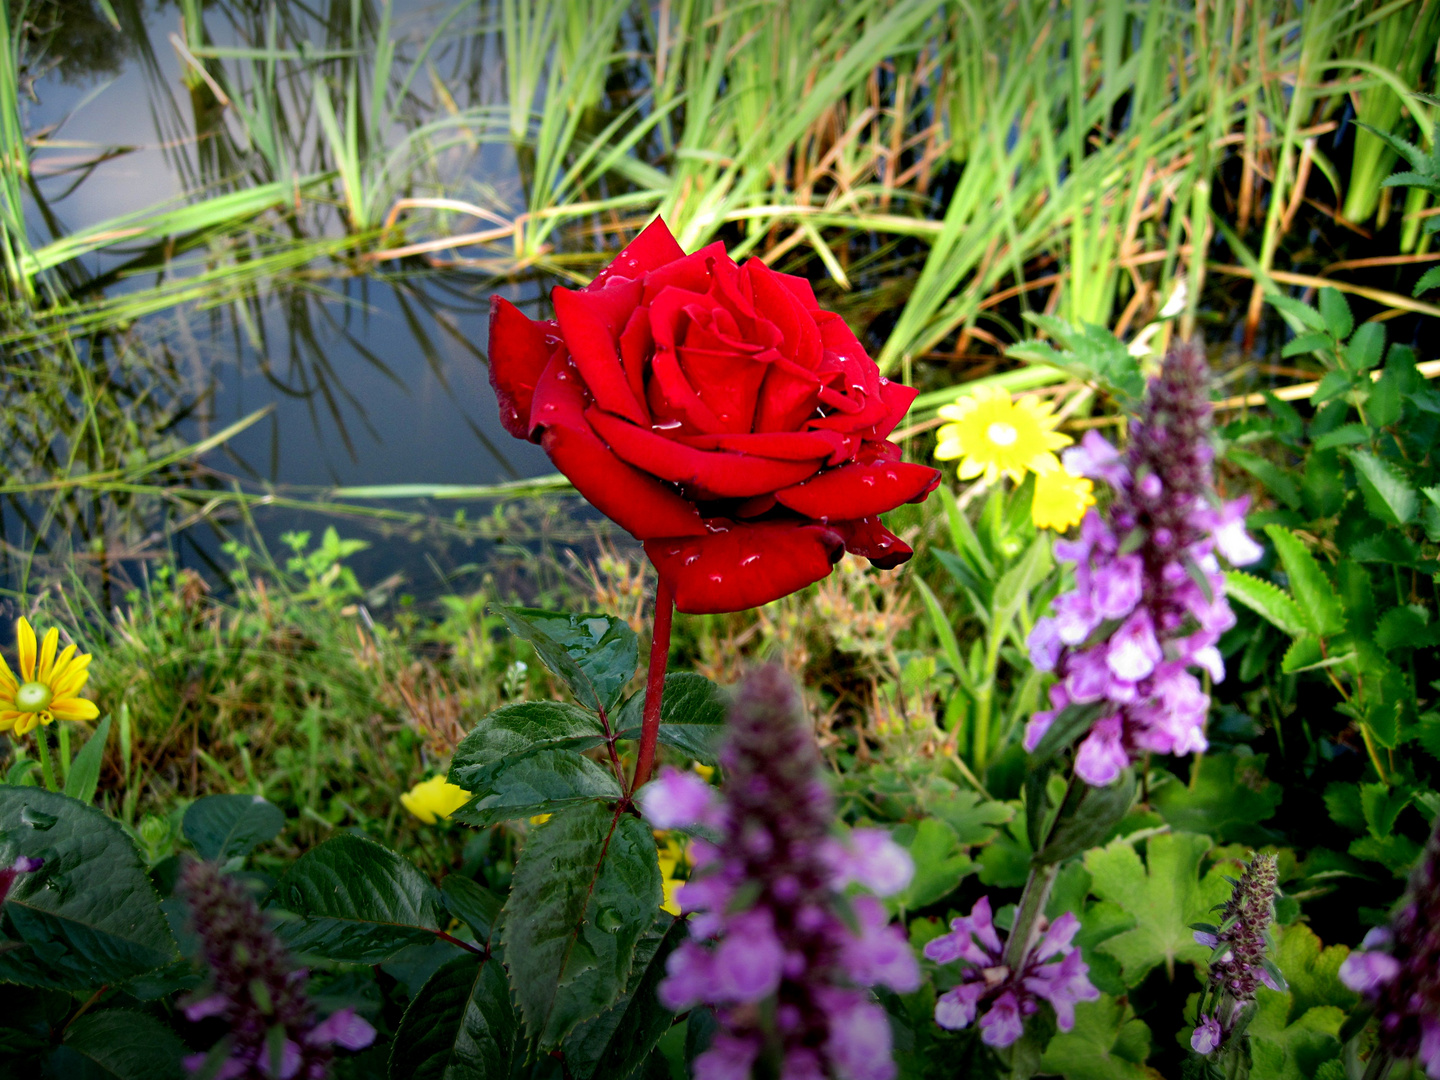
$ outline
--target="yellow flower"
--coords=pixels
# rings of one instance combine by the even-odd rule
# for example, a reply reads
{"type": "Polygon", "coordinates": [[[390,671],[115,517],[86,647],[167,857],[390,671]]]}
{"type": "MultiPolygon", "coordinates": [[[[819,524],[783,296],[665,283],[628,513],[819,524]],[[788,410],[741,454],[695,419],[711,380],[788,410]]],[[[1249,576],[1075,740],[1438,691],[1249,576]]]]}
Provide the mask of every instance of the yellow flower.
{"type": "Polygon", "coordinates": [[[1061,533],[1081,522],[1087,507],[1095,504],[1092,481],[1072,474],[1062,466],[1037,474],[1032,503],[1032,520],[1037,528],[1047,528],[1061,533]]]}
{"type": "Polygon", "coordinates": [[[20,678],[16,677],[0,656],[0,731],[14,730],[17,735],[24,735],[40,725],[47,725],[58,719],[82,721],[96,719],[100,713],[94,702],[77,696],[88,679],[88,667],[92,658],[90,654],[76,655],[76,645],[70,644],[57,658],[58,630],[53,627],[46,633],[37,653],[36,635],[28,621],[22,617],[17,624],[20,678]]]}
{"type": "Polygon", "coordinates": [[[943,460],[960,458],[959,477],[968,480],[982,475],[992,484],[1002,472],[1019,484],[1028,469],[1038,473],[1060,466],[1053,452],[1073,441],[1054,430],[1058,420],[1053,414],[1054,406],[1032,397],[1022,397],[1013,401],[1007,390],[991,387],[979,387],[973,393],[939,410],[939,415],[952,422],[939,428],[936,458],[943,460]]]}
{"type": "Polygon", "coordinates": [[[469,800],[470,793],[456,785],[449,783],[445,777],[437,775],[416,784],[409,792],[401,794],[400,801],[409,812],[426,824],[434,824],[439,819],[446,819],[469,800]]]}
{"type": "Polygon", "coordinates": [[[685,879],[676,876],[677,870],[686,866],[684,845],[681,841],[666,831],[656,830],[655,835],[660,842],[658,856],[664,894],[662,910],[678,917],[681,913],[678,901],[678,889],[685,883],[685,879]]]}

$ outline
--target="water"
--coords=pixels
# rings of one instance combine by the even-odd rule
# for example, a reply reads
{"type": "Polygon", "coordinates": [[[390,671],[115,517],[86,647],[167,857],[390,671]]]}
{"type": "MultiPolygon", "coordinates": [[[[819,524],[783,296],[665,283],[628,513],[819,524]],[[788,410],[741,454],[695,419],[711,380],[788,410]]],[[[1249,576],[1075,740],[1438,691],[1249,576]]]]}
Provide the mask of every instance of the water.
{"type": "MultiPolygon", "coordinates": [[[[265,407],[270,413],[203,460],[224,475],[305,498],[328,497],[328,489],[378,485],[483,485],[547,475],[554,470],[539,447],[510,438],[500,425],[485,358],[490,292],[532,307],[546,286],[538,280],[506,285],[479,273],[455,271],[381,275],[362,273],[332,279],[279,281],[260,291],[252,316],[238,318],[234,304],[208,311],[185,305],[151,318],[145,330],[155,345],[181,357],[197,407],[180,432],[187,441],[198,440],[265,407]]],[[[33,83],[35,98],[24,105],[27,132],[49,132],[31,160],[42,201],[30,205],[32,238],[54,236],[46,212],[69,234],[178,196],[195,186],[203,155],[184,65],[168,38],[181,27],[174,6],[144,9],[148,41],[130,45],[115,71],[56,68],[33,83]],[[76,168],[106,146],[127,148],[81,174],[76,168]]],[[[383,540],[353,562],[372,581],[398,571],[414,581],[435,581],[435,570],[483,561],[486,546],[464,545],[453,553],[425,530],[391,530],[376,537],[367,522],[338,522],[341,533],[383,540]]],[[[484,35],[459,33],[431,57],[431,80],[444,83],[455,107],[465,108],[498,94],[498,63],[481,64],[484,35]]],[[[483,188],[501,199],[520,190],[513,151],[491,145],[440,160],[457,192],[483,188]]],[[[238,3],[206,5],[205,26],[214,46],[253,46],[245,37],[263,24],[238,3]]],[[[423,38],[452,5],[396,3],[392,36],[412,43],[423,38]]],[[[273,545],[286,528],[323,529],[327,519],[288,509],[257,514],[262,534],[273,545]]],[[[485,505],[386,500],[375,505],[422,512],[484,514],[485,505]]],[[[188,534],[192,555],[215,557],[221,538],[208,529],[188,534]]],[[[104,253],[85,259],[87,269],[99,274],[123,262],[123,256],[104,253]]],[[[340,236],[344,225],[333,215],[321,228],[340,236]]],[[[479,12],[459,29],[474,31],[479,12]]]]}

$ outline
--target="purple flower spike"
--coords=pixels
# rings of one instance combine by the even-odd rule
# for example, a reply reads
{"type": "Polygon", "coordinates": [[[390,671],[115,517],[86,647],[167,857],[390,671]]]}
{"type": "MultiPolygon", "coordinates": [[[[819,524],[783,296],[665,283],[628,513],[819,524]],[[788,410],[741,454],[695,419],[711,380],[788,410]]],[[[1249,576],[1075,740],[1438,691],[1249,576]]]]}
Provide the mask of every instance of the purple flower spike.
{"type": "Polygon", "coordinates": [[[1042,999],[1051,1004],[1061,1031],[1070,1031],[1074,1025],[1074,1007],[1077,1002],[1098,1000],[1099,992],[1088,980],[1088,968],[1072,941],[1080,926],[1074,915],[1067,913],[1057,918],[1031,946],[1014,972],[1005,963],[1006,946],[993,926],[989,896],[978,899],[970,915],[952,920],[952,933],[933,940],[924,947],[926,957],[937,963],[963,962],[962,982],[938,998],[934,1015],[939,1026],[954,1030],[969,1027],[988,1001],[979,1023],[982,1041],[994,1047],[1010,1046],[1023,1032],[1025,1018],[1036,1012],[1042,999]]]}
{"type": "MultiPolygon", "coordinates": [[[[1204,750],[1209,697],[1188,669],[1196,668],[1220,682],[1225,670],[1216,643],[1234,622],[1215,551],[1236,565],[1255,561],[1262,549],[1244,532],[1245,498],[1221,504],[1213,491],[1208,364],[1200,345],[1184,344],[1171,348],[1131,429],[1130,443],[1123,454],[1093,431],[1062,456],[1070,471],[1107,481],[1115,493],[1105,518],[1092,508],[1082,522],[1079,541],[1055,543],[1056,558],[1075,563],[1076,590],[1056,598],[1052,615],[1037,621],[1027,642],[1035,667],[1056,673],[1070,704],[1107,703],[1077,754],[1077,772],[1091,785],[1109,784],[1139,755],[1150,752],[1180,755],[1204,750]]],[[[1033,749],[1063,705],[1037,714],[1027,729],[1026,746],[1033,749]]]]}
{"type": "MultiPolygon", "coordinates": [[[[233,1080],[325,1080],[336,1048],[360,1050],[374,1042],[375,1029],[350,1009],[342,1009],[317,1024],[305,990],[306,972],[295,969],[255,903],[243,887],[210,862],[192,862],[181,872],[181,893],[190,903],[193,926],[213,984],[213,992],[184,1006],[185,1015],[193,1022],[218,1016],[229,1024],[231,1043],[230,1054],[216,1075],[233,1080]],[[278,1075],[272,1073],[271,1032],[278,1024],[285,1033],[278,1075]]],[[[195,1054],[183,1060],[192,1074],[204,1066],[206,1054],[195,1054]]]]}
{"type": "Polygon", "coordinates": [[[689,846],[694,871],[677,896],[682,911],[690,917],[688,938],[670,955],[657,996],[668,1009],[712,1005],[721,1029],[709,1048],[695,1059],[695,1080],[749,1080],[763,1053],[765,1071],[786,1080],[894,1080],[889,1018],[868,992],[873,985],[908,994],[920,986],[920,971],[903,931],[871,895],[848,898],[852,920],[842,917],[845,888],[857,883],[880,896],[903,891],[915,872],[909,854],[879,829],[855,829],[843,840],[832,835],[835,807],[822,777],[820,758],[792,681],[774,666],[752,674],[737,694],[721,759],[725,780],[721,793],[670,769],[641,793],[642,808],[653,825],[706,829],[712,840],[696,839],[689,846]]]}
{"type": "Polygon", "coordinates": [[[1440,1079],[1440,936],[1435,929],[1440,923],[1440,823],[1439,821],[1411,877],[1406,896],[1388,926],[1372,929],[1339,969],[1340,980],[1351,989],[1361,993],[1374,1008],[1379,1045],[1376,1053],[1387,1053],[1394,1059],[1412,1059],[1432,1078],[1440,1079]]]}
{"type": "Polygon", "coordinates": [[[1275,990],[1282,989],[1267,967],[1266,952],[1269,929],[1274,919],[1274,902],[1277,895],[1278,865],[1275,855],[1256,854],[1244,871],[1221,915],[1220,926],[1195,931],[1193,940],[1216,951],[1209,965],[1207,993],[1212,1001],[1210,1009],[1201,1013],[1192,1037],[1192,1048],[1204,1055],[1225,1047],[1261,984],[1275,990]]]}

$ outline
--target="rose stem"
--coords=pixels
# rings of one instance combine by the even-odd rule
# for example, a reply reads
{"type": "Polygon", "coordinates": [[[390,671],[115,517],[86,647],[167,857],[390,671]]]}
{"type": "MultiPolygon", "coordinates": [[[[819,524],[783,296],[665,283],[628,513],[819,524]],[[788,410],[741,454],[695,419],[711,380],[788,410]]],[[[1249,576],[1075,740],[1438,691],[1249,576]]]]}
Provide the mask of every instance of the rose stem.
{"type": "Polygon", "coordinates": [[[651,647],[648,668],[639,752],[630,789],[632,794],[648,780],[654,764],[660,721],[660,713],[671,634],[671,626],[674,607],[672,591],[661,575],[657,585],[651,647]]]}

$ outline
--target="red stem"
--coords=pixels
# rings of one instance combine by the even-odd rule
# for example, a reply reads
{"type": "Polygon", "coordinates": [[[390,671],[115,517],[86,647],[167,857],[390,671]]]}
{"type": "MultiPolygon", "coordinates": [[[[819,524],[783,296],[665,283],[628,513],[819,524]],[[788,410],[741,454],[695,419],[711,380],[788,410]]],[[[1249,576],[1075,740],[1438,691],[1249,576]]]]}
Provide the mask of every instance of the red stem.
{"type": "Polygon", "coordinates": [[[642,718],[642,730],[637,761],[630,789],[631,795],[649,779],[655,760],[665,675],[670,643],[672,619],[674,608],[672,591],[662,576],[657,585],[651,647],[647,675],[646,694],[642,718]]]}

